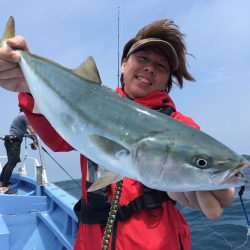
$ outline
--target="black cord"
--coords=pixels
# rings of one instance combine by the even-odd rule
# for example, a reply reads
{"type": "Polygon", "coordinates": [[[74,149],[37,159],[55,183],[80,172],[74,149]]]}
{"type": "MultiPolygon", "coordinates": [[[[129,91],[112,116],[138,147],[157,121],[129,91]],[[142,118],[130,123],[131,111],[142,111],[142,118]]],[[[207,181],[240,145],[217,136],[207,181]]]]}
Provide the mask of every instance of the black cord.
{"type": "Polygon", "coordinates": [[[240,190],[238,194],[239,194],[239,196],[241,203],[244,213],[245,217],[246,217],[247,225],[250,226],[250,224],[246,209],[244,205],[243,199],[242,196],[244,192],[245,188],[245,186],[241,186],[240,190]]]}
{"type": "Polygon", "coordinates": [[[43,151],[58,165],[70,178],[73,182],[74,180],[74,182],[77,186],[81,188],[81,187],[71,175],[60,165],[52,155],[50,155],[48,151],[42,146],[43,151]]]}

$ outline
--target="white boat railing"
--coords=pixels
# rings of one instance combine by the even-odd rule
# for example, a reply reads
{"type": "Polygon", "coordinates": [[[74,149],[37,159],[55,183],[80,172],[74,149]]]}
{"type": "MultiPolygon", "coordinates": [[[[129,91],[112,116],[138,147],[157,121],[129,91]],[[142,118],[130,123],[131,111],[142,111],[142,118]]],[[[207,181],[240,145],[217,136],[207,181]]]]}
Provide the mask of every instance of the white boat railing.
{"type": "MultiPolygon", "coordinates": [[[[25,156],[22,162],[21,163],[22,165],[18,167],[18,173],[23,174],[21,175],[25,175],[27,174],[26,165],[26,161],[29,160],[33,160],[34,164],[35,172],[36,170],[36,166],[39,166],[40,165],[37,159],[33,157],[31,157],[25,156]]],[[[2,166],[3,159],[6,163],[7,161],[7,156],[0,156],[0,172],[2,171],[3,165],[2,166]]]]}
{"type": "MultiPolygon", "coordinates": [[[[48,183],[46,172],[44,168],[41,169],[41,165],[40,165],[38,160],[34,157],[25,156],[21,163],[20,164],[17,169],[17,173],[21,175],[26,176],[28,171],[27,171],[27,161],[29,161],[33,162],[34,176],[37,180],[37,182],[39,177],[41,174],[42,180],[42,186],[47,185],[48,183]]],[[[7,161],[7,156],[2,156],[4,155],[0,156],[0,174],[2,170],[2,169],[7,161]]],[[[30,165],[28,165],[28,166],[32,166],[30,165]]]]}
{"type": "Polygon", "coordinates": [[[26,162],[28,160],[33,160],[34,164],[35,177],[36,175],[36,167],[40,165],[37,159],[33,157],[31,157],[25,156],[24,160],[22,161],[22,165],[18,167],[17,172],[21,174],[22,175],[27,175],[26,162]]]}

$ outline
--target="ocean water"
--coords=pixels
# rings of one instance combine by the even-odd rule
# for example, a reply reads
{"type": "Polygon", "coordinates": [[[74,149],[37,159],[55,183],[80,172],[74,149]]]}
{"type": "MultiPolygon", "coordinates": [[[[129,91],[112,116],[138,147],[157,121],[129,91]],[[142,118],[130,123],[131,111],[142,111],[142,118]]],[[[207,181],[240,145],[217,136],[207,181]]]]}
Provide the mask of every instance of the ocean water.
{"type": "MultiPolygon", "coordinates": [[[[246,218],[238,195],[239,188],[237,189],[235,195],[235,201],[231,207],[225,209],[223,214],[217,221],[212,221],[203,216],[201,212],[196,211],[189,208],[185,207],[178,206],[178,207],[188,222],[190,227],[192,239],[192,250],[250,250],[250,225],[248,229],[246,218]]],[[[55,183],[56,184],[68,192],[72,195],[77,198],[81,198],[81,190],[77,187],[75,182],[71,181],[64,181],[55,183]]],[[[250,185],[248,184],[244,192],[243,197],[244,205],[248,215],[250,218],[250,185]]],[[[250,169],[244,173],[250,183],[250,169]]],[[[81,181],[77,179],[77,183],[80,185],[81,181]]]]}
{"type": "MultiPolygon", "coordinates": [[[[189,224],[192,237],[192,250],[250,250],[250,226],[247,225],[247,220],[242,207],[240,199],[238,193],[240,188],[237,188],[235,194],[235,200],[233,204],[228,208],[224,209],[223,215],[216,221],[212,221],[206,218],[201,212],[195,211],[189,208],[185,207],[180,207],[180,210],[188,222],[189,224]]],[[[250,187],[249,183],[246,187],[242,197],[245,209],[250,220],[250,187]]],[[[250,182],[250,170],[244,173],[250,182]]]]}

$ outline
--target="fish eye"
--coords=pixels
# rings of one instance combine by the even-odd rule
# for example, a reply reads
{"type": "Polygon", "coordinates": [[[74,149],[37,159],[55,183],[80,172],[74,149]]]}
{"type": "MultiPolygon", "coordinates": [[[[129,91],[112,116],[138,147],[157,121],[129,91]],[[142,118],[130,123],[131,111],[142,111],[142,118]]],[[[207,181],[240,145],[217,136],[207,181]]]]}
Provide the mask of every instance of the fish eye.
{"type": "Polygon", "coordinates": [[[206,167],[208,163],[206,159],[202,158],[198,158],[196,162],[197,166],[200,168],[205,168],[206,167]]]}

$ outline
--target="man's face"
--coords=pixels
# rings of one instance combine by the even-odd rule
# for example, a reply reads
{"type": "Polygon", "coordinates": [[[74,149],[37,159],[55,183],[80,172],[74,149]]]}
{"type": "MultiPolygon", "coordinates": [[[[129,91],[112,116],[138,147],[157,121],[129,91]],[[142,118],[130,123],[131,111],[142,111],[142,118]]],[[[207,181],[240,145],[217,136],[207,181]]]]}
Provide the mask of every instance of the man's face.
{"type": "Polygon", "coordinates": [[[121,70],[123,74],[124,86],[124,90],[127,95],[132,99],[146,96],[152,92],[158,90],[160,91],[165,89],[167,83],[170,76],[170,67],[167,60],[166,56],[159,49],[155,48],[146,48],[130,55],[128,59],[124,60],[121,70]]]}

